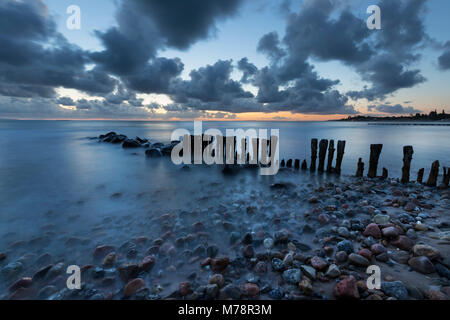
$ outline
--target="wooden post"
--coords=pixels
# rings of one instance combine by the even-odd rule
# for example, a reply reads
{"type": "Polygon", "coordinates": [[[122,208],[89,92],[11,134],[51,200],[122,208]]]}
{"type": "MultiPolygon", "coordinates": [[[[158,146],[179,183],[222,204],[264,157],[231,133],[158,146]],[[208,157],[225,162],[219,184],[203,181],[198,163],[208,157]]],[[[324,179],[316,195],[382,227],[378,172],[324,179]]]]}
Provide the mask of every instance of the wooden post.
{"type": "Polygon", "coordinates": [[[377,170],[379,158],[382,150],[383,145],[381,144],[373,144],[371,145],[370,156],[370,160],[369,164],[368,177],[371,178],[375,178],[377,175],[377,170]]]}
{"type": "Polygon", "coordinates": [[[292,168],[292,165],[293,161],[294,160],[291,159],[287,160],[286,167],[288,168],[292,168]]]}
{"type": "Polygon", "coordinates": [[[388,178],[388,170],[385,168],[382,169],[382,174],[381,179],[385,180],[386,179],[388,178]]]}
{"type": "Polygon", "coordinates": [[[415,182],[422,184],[423,182],[424,170],[426,169],[422,168],[418,171],[417,181],[415,182]]]}
{"type": "Polygon", "coordinates": [[[330,140],[328,151],[328,155],[327,172],[329,173],[333,172],[332,162],[334,157],[335,148],[334,147],[334,140],[330,140]]]}
{"type": "Polygon", "coordinates": [[[358,162],[358,166],[356,174],[356,177],[362,177],[364,172],[364,162],[362,162],[362,158],[359,158],[358,162]]]}
{"type": "Polygon", "coordinates": [[[312,139],[311,142],[311,158],[310,171],[313,172],[316,170],[316,162],[317,156],[318,140],[316,139],[312,139]]]}
{"type": "Polygon", "coordinates": [[[345,149],[346,142],[344,141],[338,141],[337,150],[337,154],[336,163],[335,172],[339,174],[341,173],[341,167],[345,149]]]}
{"type": "Polygon", "coordinates": [[[412,146],[405,146],[403,149],[403,156],[404,154],[403,161],[402,174],[401,183],[405,184],[409,182],[410,180],[410,168],[412,157],[414,152],[412,146]]]}
{"type": "Polygon", "coordinates": [[[283,168],[285,167],[285,161],[283,158],[280,164],[280,167],[283,168]]]}
{"type": "Polygon", "coordinates": [[[328,140],[324,139],[322,139],[319,144],[319,161],[318,170],[319,172],[323,172],[324,170],[325,159],[328,145],[328,140]]]}
{"type": "Polygon", "coordinates": [[[307,162],[305,158],[302,163],[301,168],[303,170],[307,170],[308,169],[307,166],[307,162]]]}
{"type": "Polygon", "coordinates": [[[295,170],[299,170],[300,168],[300,160],[299,159],[295,159],[295,161],[294,166],[295,170]]]}
{"type": "Polygon", "coordinates": [[[448,187],[449,186],[450,178],[450,168],[446,167],[443,167],[443,172],[444,170],[443,177],[443,182],[442,182],[445,187],[448,187]]]}
{"type": "Polygon", "coordinates": [[[427,187],[428,186],[432,187],[437,185],[437,180],[439,172],[439,165],[440,167],[439,161],[435,161],[432,165],[427,183],[427,187]]]}

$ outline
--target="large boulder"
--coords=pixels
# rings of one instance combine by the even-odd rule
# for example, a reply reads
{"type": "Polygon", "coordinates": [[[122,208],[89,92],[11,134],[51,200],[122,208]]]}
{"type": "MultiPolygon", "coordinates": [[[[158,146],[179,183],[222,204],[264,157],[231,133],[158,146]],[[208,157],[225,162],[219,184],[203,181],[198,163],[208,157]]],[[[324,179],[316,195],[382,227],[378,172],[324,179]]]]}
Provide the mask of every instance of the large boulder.
{"type": "Polygon", "coordinates": [[[113,144],[119,144],[126,140],[127,138],[127,136],[123,135],[118,135],[110,137],[111,139],[111,141],[106,141],[106,139],[103,141],[107,142],[111,142],[113,144]]]}
{"type": "Polygon", "coordinates": [[[154,148],[150,149],[147,149],[145,153],[147,157],[154,158],[158,158],[163,156],[162,151],[161,153],[160,149],[154,148]]]}
{"type": "Polygon", "coordinates": [[[131,139],[127,139],[123,142],[122,147],[126,149],[127,148],[137,148],[141,147],[141,145],[137,140],[131,139]]]}

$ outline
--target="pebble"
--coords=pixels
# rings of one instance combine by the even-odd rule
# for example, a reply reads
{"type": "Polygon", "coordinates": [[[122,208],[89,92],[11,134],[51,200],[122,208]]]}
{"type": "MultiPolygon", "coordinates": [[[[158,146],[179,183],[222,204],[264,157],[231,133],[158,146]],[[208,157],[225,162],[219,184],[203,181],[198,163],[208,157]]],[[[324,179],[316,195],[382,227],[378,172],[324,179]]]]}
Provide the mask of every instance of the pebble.
{"type": "Polygon", "coordinates": [[[273,248],[274,244],[274,240],[271,238],[266,238],[263,243],[264,247],[269,250],[269,249],[273,248]]]}
{"type": "Polygon", "coordinates": [[[269,297],[272,299],[277,300],[281,300],[283,298],[284,294],[284,293],[283,289],[278,287],[273,289],[269,292],[269,297]]]}
{"type": "Polygon", "coordinates": [[[285,281],[290,284],[297,284],[300,282],[301,276],[302,274],[300,269],[288,269],[283,272],[282,276],[285,281]]]}
{"type": "Polygon", "coordinates": [[[13,262],[12,262],[3,267],[1,270],[2,275],[6,277],[7,278],[13,278],[17,276],[22,271],[24,267],[22,263],[17,261],[13,262]]]}
{"type": "Polygon", "coordinates": [[[95,260],[99,260],[102,259],[108,254],[114,251],[115,249],[115,247],[110,245],[101,245],[103,246],[98,246],[94,251],[93,256],[95,260]]]}
{"type": "Polygon", "coordinates": [[[187,296],[191,291],[191,283],[189,282],[181,282],[179,285],[179,291],[181,296],[187,296]]]}
{"type": "Polygon", "coordinates": [[[215,284],[220,288],[222,288],[224,285],[225,281],[223,275],[219,274],[215,274],[211,276],[209,280],[209,284],[215,284]]]}
{"type": "Polygon", "coordinates": [[[350,262],[351,263],[357,266],[364,267],[366,267],[370,265],[370,264],[369,260],[362,256],[361,255],[352,253],[353,254],[350,254],[348,258],[350,262]]]}
{"type": "Polygon", "coordinates": [[[375,256],[376,254],[376,256],[385,252],[386,252],[386,248],[381,244],[377,243],[371,246],[370,249],[375,256]]]}
{"type": "Polygon", "coordinates": [[[275,258],[273,259],[272,260],[272,269],[275,271],[283,271],[286,267],[284,263],[281,259],[275,258]]]}
{"type": "Polygon", "coordinates": [[[311,295],[313,292],[313,287],[310,279],[308,278],[304,278],[300,281],[299,286],[300,290],[302,290],[305,295],[311,295]]]}
{"type": "Polygon", "coordinates": [[[27,277],[23,277],[25,278],[22,278],[13,283],[8,289],[11,292],[13,292],[20,288],[27,288],[31,287],[33,283],[32,278],[27,277]]]}
{"type": "Polygon", "coordinates": [[[406,236],[400,235],[397,240],[391,242],[391,244],[402,250],[408,251],[413,247],[414,243],[413,241],[406,236]]]}
{"type": "Polygon", "coordinates": [[[399,232],[397,228],[392,226],[393,227],[387,227],[383,229],[382,228],[382,233],[384,237],[389,238],[394,238],[398,236],[399,234],[399,232]]]}
{"type": "Polygon", "coordinates": [[[255,270],[256,273],[258,273],[262,274],[267,272],[267,266],[265,262],[263,261],[259,261],[255,266],[254,270],[255,270]]]}
{"type": "Polygon", "coordinates": [[[312,267],[305,265],[301,265],[300,268],[301,270],[304,274],[306,276],[312,280],[315,280],[316,278],[316,270],[312,267]]]}
{"type": "Polygon", "coordinates": [[[392,282],[382,282],[381,285],[381,290],[387,295],[395,298],[399,300],[404,300],[408,299],[408,292],[403,282],[399,281],[396,281],[392,282]]]}
{"type": "Polygon", "coordinates": [[[412,249],[415,256],[424,256],[432,260],[438,258],[440,255],[439,251],[436,249],[428,245],[418,244],[416,244],[412,249]]]}
{"type": "Polygon", "coordinates": [[[212,259],[210,261],[211,269],[215,272],[220,272],[224,270],[230,263],[230,261],[229,257],[222,257],[218,258],[212,259]]]}
{"type": "Polygon", "coordinates": [[[354,253],[353,252],[353,245],[351,241],[347,240],[340,241],[342,242],[337,243],[337,247],[338,251],[344,251],[348,254],[354,253]]]}
{"type": "Polygon", "coordinates": [[[337,283],[333,291],[334,296],[338,299],[359,299],[360,297],[358,289],[356,284],[356,280],[353,276],[349,276],[344,278],[337,283]]]}
{"type": "Polygon", "coordinates": [[[348,254],[344,251],[338,251],[336,254],[336,260],[338,263],[342,263],[346,262],[348,258],[348,254]]]}
{"type": "Polygon", "coordinates": [[[372,252],[368,249],[361,249],[358,253],[358,255],[362,256],[368,260],[369,262],[372,258],[372,252]]]}
{"type": "Polygon", "coordinates": [[[415,257],[411,258],[408,262],[409,266],[414,270],[423,274],[428,274],[433,273],[435,272],[435,268],[433,264],[427,257],[423,256],[418,256],[420,257],[415,257]]]}
{"type": "Polygon", "coordinates": [[[339,267],[337,265],[333,264],[331,264],[326,272],[326,276],[330,278],[335,278],[339,277],[341,273],[339,267]]]}
{"type": "Polygon", "coordinates": [[[110,267],[115,265],[116,261],[116,254],[114,252],[110,252],[112,253],[107,254],[105,258],[103,259],[102,266],[105,267],[110,267]]]}
{"type": "Polygon", "coordinates": [[[151,256],[146,256],[141,262],[139,265],[139,268],[144,271],[148,271],[152,269],[155,263],[155,257],[150,255],[151,256]]]}
{"type": "Polygon", "coordinates": [[[206,286],[205,295],[205,296],[207,300],[211,300],[215,299],[218,295],[220,290],[217,284],[209,284],[206,286]]]}
{"type": "Polygon", "coordinates": [[[124,289],[124,295],[125,297],[129,297],[136,293],[138,290],[144,287],[145,287],[145,282],[144,280],[140,278],[137,278],[132,280],[127,283],[124,289]]]}
{"type": "Polygon", "coordinates": [[[321,271],[327,268],[328,267],[328,263],[324,260],[321,258],[317,256],[313,256],[315,257],[311,258],[311,264],[314,269],[321,271]]]}
{"type": "Polygon", "coordinates": [[[253,297],[253,298],[258,296],[260,291],[259,286],[253,283],[247,283],[243,285],[243,290],[249,297],[253,297]]]}
{"type": "Polygon", "coordinates": [[[372,223],[368,225],[367,226],[362,234],[367,237],[370,236],[376,239],[382,238],[381,237],[381,231],[377,224],[373,223],[372,223]]]}
{"type": "Polygon", "coordinates": [[[374,216],[373,220],[376,224],[380,225],[388,223],[390,221],[390,217],[388,215],[378,214],[374,216]]]}

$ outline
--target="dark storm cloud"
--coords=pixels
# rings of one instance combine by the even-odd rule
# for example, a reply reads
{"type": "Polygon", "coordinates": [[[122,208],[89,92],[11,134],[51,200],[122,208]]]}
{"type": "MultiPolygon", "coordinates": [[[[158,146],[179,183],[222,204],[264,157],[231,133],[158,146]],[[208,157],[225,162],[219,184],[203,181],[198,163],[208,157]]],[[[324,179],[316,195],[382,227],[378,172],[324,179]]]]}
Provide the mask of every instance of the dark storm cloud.
{"type": "Polygon", "coordinates": [[[382,28],[384,29],[377,32],[373,47],[376,53],[372,58],[365,62],[355,65],[356,69],[365,81],[369,82],[372,86],[357,92],[349,92],[350,96],[355,99],[362,98],[367,98],[368,100],[383,99],[388,95],[393,93],[402,88],[411,88],[418,84],[427,81],[418,69],[409,69],[413,64],[419,60],[420,56],[417,52],[428,40],[423,22],[424,18],[426,0],[407,0],[395,1],[381,0],[379,4],[382,12],[382,28]]]}
{"type": "Polygon", "coordinates": [[[215,30],[215,24],[220,20],[235,14],[242,0],[185,0],[181,1],[177,0],[167,0],[163,1],[157,0],[133,0],[130,2],[135,2],[138,9],[155,23],[157,29],[169,46],[181,49],[187,49],[194,43],[199,40],[204,39],[211,35],[215,30]]]}
{"type": "Polygon", "coordinates": [[[444,52],[439,56],[438,60],[439,68],[442,70],[450,70],[450,41],[444,45],[444,52]]]}
{"type": "MultiPolygon", "coordinates": [[[[345,105],[347,99],[332,89],[339,82],[318,78],[310,62],[312,58],[319,61],[338,61],[356,70],[369,85],[362,90],[349,92],[349,96],[355,99],[366,98],[370,100],[382,99],[402,88],[410,88],[426,80],[417,69],[409,67],[421,57],[416,51],[428,39],[424,30],[423,17],[425,0],[380,1],[383,31],[372,31],[365,27],[366,21],[354,15],[342,1],[317,0],[304,2],[299,13],[289,15],[284,38],[280,42],[277,33],[272,32],[262,37],[257,50],[267,55],[272,62],[270,67],[261,69],[258,75],[254,76],[254,84],[259,88],[258,101],[264,103],[291,103],[295,106],[309,103],[307,98],[316,99],[323,93],[322,99],[333,97],[329,107],[338,110],[350,110],[345,105]],[[321,83],[322,87],[316,89],[313,83],[321,83]],[[303,84],[292,86],[292,81],[303,84]],[[288,89],[283,90],[279,88],[288,86],[288,89]]],[[[323,107],[322,112],[327,112],[329,108],[323,107]]],[[[311,104],[320,105],[311,100],[311,104]]]]}
{"type": "Polygon", "coordinates": [[[270,32],[262,37],[259,41],[257,49],[260,52],[268,56],[271,60],[276,62],[277,61],[285,55],[285,54],[284,50],[280,48],[280,41],[277,33],[275,32],[270,32]]]}
{"type": "Polygon", "coordinates": [[[106,94],[114,89],[116,81],[103,72],[95,68],[89,71],[85,70],[86,59],[85,52],[79,48],[67,42],[63,36],[55,31],[53,23],[45,12],[45,6],[39,0],[33,0],[25,2],[0,1],[0,44],[0,93],[4,95],[22,97],[55,97],[55,88],[62,87],[77,89],[92,94],[106,94]]]}
{"type": "Polygon", "coordinates": [[[245,57],[238,61],[238,69],[243,73],[242,77],[240,81],[243,83],[249,83],[251,78],[257,73],[258,69],[256,66],[248,61],[248,58],[245,57]]]}
{"type": "Polygon", "coordinates": [[[72,98],[68,97],[59,97],[61,98],[57,99],[56,103],[60,104],[64,106],[74,106],[75,104],[74,100],[72,98]]]}
{"type": "Polygon", "coordinates": [[[422,112],[423,111],[413,108],[415,107],[409,106],[403,106],[399,104],[394,105],[390,105],[385,104],[381,105],[369,105],[367,110],[371,111],[375,110],[380,112],[394,114],[413,114],[422,112]]]}
{"type": "Polygon", "coordinates": [[[131,74],[122,77],[122,81],[131,89],[139,92],[148,93],[168,93],[171,80],[180,75],[183,70],[184,66],[180,59],[174,58],[175,59],[157,58],[148,63],[139,70],[131,74]]]}
{"type": "Polygon", "coordinates": [[[233,68],[231,60],[219,60],[213,65],[209,65],[190,72],[190,80],[186,81],[179,79],[172,84],[170,94],[174,101],[181,103],[185,103],[190,99],[195,99],[201,102],[213,102],[217,103],[222,102],[228,102],[231,100],[239,98],[252,98],[253,96],[250,92],[246,92],[242,87],[241,83],[230,78],[233,68]]]}

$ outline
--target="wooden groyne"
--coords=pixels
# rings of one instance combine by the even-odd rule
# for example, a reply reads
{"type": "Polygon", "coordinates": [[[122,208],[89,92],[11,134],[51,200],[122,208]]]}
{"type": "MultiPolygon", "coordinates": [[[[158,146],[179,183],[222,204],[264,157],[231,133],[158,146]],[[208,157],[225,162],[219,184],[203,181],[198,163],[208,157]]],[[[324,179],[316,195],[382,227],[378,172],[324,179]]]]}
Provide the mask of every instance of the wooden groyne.
{"type": "MultiPolygon", "coordinates": [[[[230,172],[234,169],[242,167],[251,168],[270,166],[270,161],[266,163],[258,163],[264,157],[269,160],[272,152],[272,139],[244,138],[240,140],[240,150],[237,150],[237,136],[227,136],[187,135],[183,136],[183,141],[191,142],[186,144],[181,141],[174,141],[166,145],[159,143],[150,144],[148,140],[139,138],[129,139],[125,136],[112,132],[97,138],[101,141],[115,144],[122,143],[123,148],[146,148],[146,155],[152,158],[170,156],[174,147],[179,143],[183,143],[183,151],[179,154],[183,157],[183,152],[190,154],[191,163],[198,164],[204,163],[203,154],[206,149],[214,159],[223,159],[224,172],[230,172]],[[253,148],[250,153],[250,144],[253,148]]],[[[347,142],[339,139],[336,146],[334,139],[323,139],[319,140],[314,138],[311,142],[311,150],[309,170],[313,173],[315,172],[340,175],[347,142]]],[[[421,168],[417,174],[416,183],[423,184],[432,187],[448,188],[450,179],[450,171],[448,167],[443,166],[442,183],[438,182],[440,165],[437,160],[432,163],[428,177],[424,184],[425,168],[421,168]]],[[[387,168],[383,168],[380,177],[378,173],[379,160],[383,149],[383,144],[371,144],[370,149],[369,164],[367,178],[389,179],[389,172],[387,168]]],[[[403,161],[401,183],[406,184],[411,182],[411,164],[413,160],[414,150],[413,146],[403,146],[403,161]]],[[[308,171],[308,159],[281,159],[279,167],[296,171],[308,171]]],[[[358,158],[355,177],[364,177],[365,165],[363,158],[358,158]]]]}

